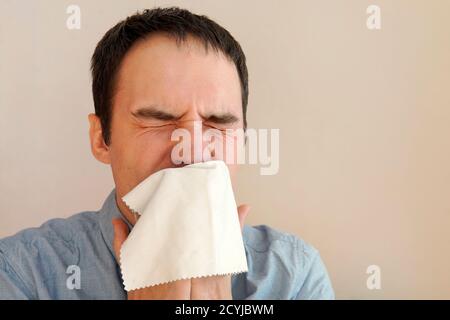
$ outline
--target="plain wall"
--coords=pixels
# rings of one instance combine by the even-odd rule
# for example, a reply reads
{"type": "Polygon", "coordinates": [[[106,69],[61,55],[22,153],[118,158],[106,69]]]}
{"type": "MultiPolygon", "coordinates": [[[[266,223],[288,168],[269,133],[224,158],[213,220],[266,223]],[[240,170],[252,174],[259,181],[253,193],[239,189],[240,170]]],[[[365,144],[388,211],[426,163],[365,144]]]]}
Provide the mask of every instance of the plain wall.
{"type": "Polygon", "coordinates": [[[423,1],[419,0],[263,1],[95,1],[81,0],[63,1],[41,0],[32,1],[0,0],[0,237],[10,235],[24,228],[36,226],[53,217],[66,217],[83,210],[98,210],[114,185],[109,167],[98,163],[90,153],[87,114],[93,111],[89,62],[96,43],[107,30],[120,20],[140,9],[161,5],[178,5],[209,16],[227,28],[240,42],[247,56],[250,75],[249,127],[280,128],[280,170],[276,176],[260,176],[258,166],[245,166],[240,177],[237,199],[252,205],[248,224],[265,224],[298,235],[319,249],[328,269],[338,298],[450,298],[450,18],[450,0],[423,1]],[[81,30],[66,29],[66,7],[75,3],[81,7],[81,30]],[[368,30],[366,9],[371,3],[381,7],[381,30],[368,30]],[[374,264],[381,268],[381,290],[370,290],[366,287],[367,267],[374,264]]]}

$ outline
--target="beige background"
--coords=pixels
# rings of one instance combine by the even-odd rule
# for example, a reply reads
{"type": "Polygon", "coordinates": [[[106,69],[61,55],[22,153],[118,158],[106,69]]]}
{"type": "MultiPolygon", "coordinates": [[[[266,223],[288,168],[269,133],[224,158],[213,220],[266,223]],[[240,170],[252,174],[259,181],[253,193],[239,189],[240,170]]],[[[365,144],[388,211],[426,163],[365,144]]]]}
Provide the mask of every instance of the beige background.
{"type": "Polygon", "coordinates": [[[246,51],[250,73],[249,126],[280,129],[281,144],[280,172],[275,176],[259,176],[257,167],[243,168],[237,199],[253,206],[249,224],[264,224],[299,235],[319,249],[329,271],[338,298],[450,298],[450,56],[450,1],[377,0],[319,1],[224,1],[22,1],[0,0],[0,238],[27,227],[36,226],[51,218],[68,216],[80,211],[98,209],[113,186],[109,168],[95,161],[89,150],[87,113],[94,111],[90,88],[89,59],[97,42],[106,30],[119,20],[139,9],[159,4],[176,4],[210,16],[230,30],[246,51]],[[382,29],[370,32],[366,27],[366,7],[371,4],[380,5],[382,12],[382,29]],[[78,4],[81,8],[82,30],[69,31],[66,26],[68,4],[78,4]],[[366,268],[373,263],[381,267],[382,290],[368,290],[366,268]]]}

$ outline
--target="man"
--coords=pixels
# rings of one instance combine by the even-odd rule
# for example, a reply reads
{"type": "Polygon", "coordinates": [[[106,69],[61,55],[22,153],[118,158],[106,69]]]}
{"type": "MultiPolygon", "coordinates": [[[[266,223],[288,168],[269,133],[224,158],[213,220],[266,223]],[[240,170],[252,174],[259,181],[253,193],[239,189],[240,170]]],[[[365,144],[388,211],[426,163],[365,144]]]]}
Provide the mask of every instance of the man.
{"type": "MultiPolygon", "coordinates": [[[[0,298],[35,299],[283,299],[333,299],[334,294],[327,272],[316,249],[295,236],[280,232],[266,226],[251,227],[243,224],[250,207],[244,204],[238,208],[249,272],[230,276],[216,276],[178,281],[128,292],[124,290],[117,254],[135,222],[134,217],[121,198],[151,174],[165,168],[181,166],[188,163],[175,165],[170,155],[175,143],[169,138],[174,129],[182,127],[192,132],[194,122],[220,130],[246,128],[246,114],[248,95],[248,77],[245,57],[239,44],[227,31],[209,19],[178,8],[158,8],[133,15],[110,29],[98,44],[92,58],[93,91],[95,114],[89,114],[91,150],[96,159],[111,166],[115,187],[99,212],[83,212],[66,219],[52,219],[40,227],[25,230],[11,237],[0,240],[0,298]],[[72,273],[79,278],[71,283],[72,273]]],[[[236,175],[236,166],[228,165],[232,181],[236,175]]]]}

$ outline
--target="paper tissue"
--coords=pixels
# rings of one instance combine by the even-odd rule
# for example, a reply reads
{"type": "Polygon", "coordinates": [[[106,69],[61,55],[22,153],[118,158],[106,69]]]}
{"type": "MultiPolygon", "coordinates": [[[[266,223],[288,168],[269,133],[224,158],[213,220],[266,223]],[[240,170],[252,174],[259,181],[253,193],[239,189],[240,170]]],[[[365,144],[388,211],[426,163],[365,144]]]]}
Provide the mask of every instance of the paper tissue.
{"type": "Polygon", "coordinates": [[[120,262],[125,288],[128,291],[178,280],[206,276],[221,275],[247,272],[248,268],[238,216],[236,204],[227,167],[223,161],[214,160],[190,165],[184,167],[163,169],[151,175],[123,197],[125,203],[139,218],[122,247],[120,253],[120,262]]]}

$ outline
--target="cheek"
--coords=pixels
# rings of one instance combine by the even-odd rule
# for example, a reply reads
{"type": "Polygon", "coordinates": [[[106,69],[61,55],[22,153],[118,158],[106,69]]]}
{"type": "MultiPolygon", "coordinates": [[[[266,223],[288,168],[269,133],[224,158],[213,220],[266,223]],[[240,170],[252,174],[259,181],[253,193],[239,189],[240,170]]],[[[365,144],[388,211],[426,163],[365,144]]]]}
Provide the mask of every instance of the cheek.
{"type": "Polygon", "coordinates": [[[232,165],[237,166],[241,160],[241,156],[245,155],[245,137],[243,131],[236,131],[231,135],[224,135],[223,157],[227,164],[231,166],[232,165]]]}
{"type": "Polygon", "coordinates": [[[170,145],[168,141],[164,141],[156,139],[142,139],[135,145],[134,156],[136,169],[139,170],[141,176],[144,175],[144,178],[151,174],[159,169],[168,157],[170,160],[170,145]]]}
{"type": "Polygon", "coordinates": [[[136,171],[140,179],[143,180],[151,174],[164,168],[170,167],[170,156],[172,147],[170,139],[170,135],[168,136],[167,132],[153,131],[155,132],[149,131],[137,136],[131,152],[133,153],[133,165],[135,167],[130,169],[136,171]]]}
{"type": "Polygon", "coordinates": [[[122,185],[125,190],[129,191],[146,178],[153,173],[162,169],[170,166],[170,154],[171,150],[170,139],[164,139],[159,132],[147,132],[140,134],[117,142],[112,149],[111,166],[115,177],[116,185],[122,185]]]}

